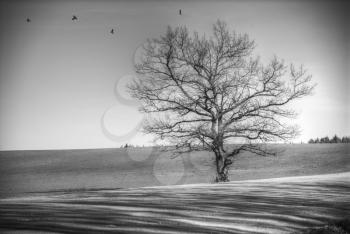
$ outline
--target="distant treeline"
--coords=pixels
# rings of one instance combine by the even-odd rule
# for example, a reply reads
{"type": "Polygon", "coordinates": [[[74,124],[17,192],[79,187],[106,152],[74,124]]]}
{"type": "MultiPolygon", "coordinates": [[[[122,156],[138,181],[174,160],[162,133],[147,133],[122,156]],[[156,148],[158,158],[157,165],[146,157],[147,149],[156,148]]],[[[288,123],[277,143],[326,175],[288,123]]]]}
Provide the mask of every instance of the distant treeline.
{"type": "Polygon", "coordinates": [[[321,138],[311,139],[307,142],[310,144],[325,143],[350,143],[350,138],[349,136],[345,136],[341,138],[336,135],[334,137],[330,139],[328,136],[321,138]]]}
{"type": "Polygon", "coordinates": [[[146,146],[144,145],[139,145],[125,144],[126,145],[121,145],[120,148],[142,148],[146,146]]]}

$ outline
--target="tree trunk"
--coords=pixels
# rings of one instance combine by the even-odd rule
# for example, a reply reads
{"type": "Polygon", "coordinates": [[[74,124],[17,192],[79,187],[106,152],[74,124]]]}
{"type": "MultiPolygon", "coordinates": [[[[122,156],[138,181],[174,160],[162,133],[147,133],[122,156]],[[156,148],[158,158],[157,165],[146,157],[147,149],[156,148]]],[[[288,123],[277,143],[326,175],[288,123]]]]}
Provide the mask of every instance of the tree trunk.
{"type": "Polygon", "coordinates": [[[228,171],[226,161],[226,159],[225,159],[219,149],[216,153],[215,151],[216,159],[216,177],[215,181],[218,182],[225,182],[229,181],[228,176],[228,171]]]}
{"type": "Polygon", "coordinates": [[[225,182],[229,181],[228,176],[228,172],[227,165],[228,167],[226,155],[224,148],[222,135],[222,117],[219,117],[217,120],[215,119],[212,120],[212,124],[211,128],[212,130],[212,134],[216,136],[213,142],[213,146],[214,146],[213,150],[215,154],[216,160],[216,177],[215,181],[218,182],[225,182]]]}

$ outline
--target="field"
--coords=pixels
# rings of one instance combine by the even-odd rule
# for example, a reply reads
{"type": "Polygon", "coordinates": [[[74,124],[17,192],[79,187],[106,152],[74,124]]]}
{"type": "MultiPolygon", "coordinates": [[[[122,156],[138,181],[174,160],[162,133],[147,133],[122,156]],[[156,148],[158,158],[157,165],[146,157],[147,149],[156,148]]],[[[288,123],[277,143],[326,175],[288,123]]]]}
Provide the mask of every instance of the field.
{"type": "MultiPolygon", "coordinates": [[[[108,189],[147,186],[202,183],[214,182],[213,156],[207,152],[200,152],[182,155],[174,158],[171,154],[163,152],[155,148],[130,148],[124,149],[63,150],[51,151],[0,151],[0,197],[9,196],[31,192],[44,192],[62,190],[108,189]]],[[[272,145],[279,153],[274,157],[263,157],[246,153],[238,156],[234,162],[230,175],[232,181],[292,176],[325,174],[350,171],[350,144],[322,144],[314,145],[302,144],[294,145],[272,145]]]]}
{"type": "Polygon", "coordinates": [[[201,152],[175,157],[158,149],[146,148],[82,150],[46,151],[2,151],[0,157],[1,173],[0,204],[0,233],[74,233],[239,233],[298,233],[310,227],[320,227],[326,223],[350,217],[350,144],[309,145],[270,145],[280,153],[273,157],[261,157],[246,153],[237,157],[230,173],[232,183],[212,184],[214,172],[211,155],[206,152],[201,152]]]}

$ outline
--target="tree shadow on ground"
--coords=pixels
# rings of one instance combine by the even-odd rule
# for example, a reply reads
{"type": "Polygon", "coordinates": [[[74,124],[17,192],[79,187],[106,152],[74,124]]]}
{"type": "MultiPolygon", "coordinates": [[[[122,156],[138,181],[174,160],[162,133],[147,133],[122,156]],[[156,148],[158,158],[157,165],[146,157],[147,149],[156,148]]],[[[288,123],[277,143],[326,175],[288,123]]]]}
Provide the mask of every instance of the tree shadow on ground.
{"type": "Polygon", "coordinates": [[[236,233],[240,234],[249,233],[289,233],[301,231],[306,228],[321,226],[330,221],[334,221],[349,217],[350,211],[350,185],[344,180],[332,181],[324,180],[325,181],[295,182],[243,182],[209,185],[162,187],[116,190],[100,190],[73,192],[58,192],[36,195],[28,197],[0,199],[0,228],[4,230],[26,230],[45,231],[65,233],[152,233],[156,232],[167,233],[236,233]]]}

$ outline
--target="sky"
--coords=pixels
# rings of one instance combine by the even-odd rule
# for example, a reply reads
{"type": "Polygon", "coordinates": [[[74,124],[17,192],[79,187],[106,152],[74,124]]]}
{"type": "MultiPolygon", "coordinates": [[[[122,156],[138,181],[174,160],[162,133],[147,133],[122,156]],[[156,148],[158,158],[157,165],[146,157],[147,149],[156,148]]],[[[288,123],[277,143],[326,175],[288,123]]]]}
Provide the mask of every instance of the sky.
{"type": "Polygon", "coordinates": [[[139,103],[128,96],[125,85],[135,77],[133,66],[141,45],[149,38],[156,38],[163,34],[168,26],[187,26],[190,30],[209,35],[213,25],[218,19],[226,21],[230,29],[240,33],[247,33],[258,44],[255,52],[264,62],[276,55],[288,63],[292,62],[296,65],[303,64],[317,84],[314,94],[293,104],[293,108],[299,113],[298,118],[292,121],[300,126],[301,134],[294,142],[306,141],[311,138],[338,135],[350,135],[350,80],[349,73],[350,61],[349,18],[346,14],[350,11],[350,5],[344,1],[283,0],[191,1],[163,1],[157,0],[143,1],[81,0],[69,1],[65,0],[47,1],[42,0],[24,1],[1,1],[0,2],[0,150],[59,149],[88,148],[105,148],[118,147],[122,144],[152,145],[152,137],[139,132],[144,116],[137,110],[139,103]],[[77,15],[78,21],[71,21],[72,15],[77,15]],[[116,29],[114,34],[109,33],[112,28],[116,29]],[[178,9],[182,9],[182,15],[178,14],[178,9]],[[28,17],[32,22],[25,22],[28,17]]]}

